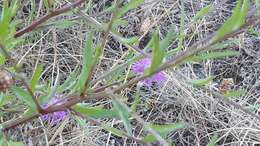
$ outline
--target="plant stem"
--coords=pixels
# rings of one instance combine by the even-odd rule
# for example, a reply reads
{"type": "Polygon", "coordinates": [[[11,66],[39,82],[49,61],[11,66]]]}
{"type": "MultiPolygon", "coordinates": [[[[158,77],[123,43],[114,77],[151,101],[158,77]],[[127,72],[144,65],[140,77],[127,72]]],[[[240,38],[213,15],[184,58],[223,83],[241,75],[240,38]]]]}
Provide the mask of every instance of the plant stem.
{"type": "Polygon", "coordinates": [[[78,6],[86,0],[78,0],[71,4],[68,4],[64,6],[63,7],[50,12],[50,13],[47,14],[39,18],[34,21],[28,26],[16,32],[14,36],[16,38],[21,36],[33,30],[41,24],[45,22],[53,17],[57,16],[61,14],[69,11],[73,9],[78,6]]]}

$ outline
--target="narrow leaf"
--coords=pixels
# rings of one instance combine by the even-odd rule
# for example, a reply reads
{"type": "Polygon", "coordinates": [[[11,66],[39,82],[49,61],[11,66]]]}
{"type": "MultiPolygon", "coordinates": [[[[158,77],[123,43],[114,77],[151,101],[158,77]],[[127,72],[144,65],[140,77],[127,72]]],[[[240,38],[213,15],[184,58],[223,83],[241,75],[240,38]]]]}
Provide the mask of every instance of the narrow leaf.
{"type": "Polygon", "coordinates": [[[217,135],[214,135],[211,139],[209,143],[208,142],[207,146],[215,146],[216,142],[217,144],[217,139],[218,139],[217,135]]]}
{"type": "Polygon", "coordinates": [[[199,79],[190,81],[192,85],[197,86],[203,86],[211,82],[214,78],[214,76],[210,76],[204,79],[199,79]]]}
{"type": "Polygon", "coordinates": [[[39,80],[43,70],[43,65],[39,65],[39,67],[38,65],[36,69],[35,69],[31,79],[30,86],[33,92],[35,91],[35,88],[37,84],[38,80],[39,80]]]}
{"type": "Polygon", "coordinates": [[[227,93],[222,96],[226,97],[238,97],[242,96],[246,94],[246,91],[242,90],[231,90],[233,91],[228,91],[227,93]]]}
{"type": "Polygon", "coordinates": [[[113,99],[112,102],[116,110],[123,122],[125,128],[128,134],[132,135],[132,130],[131,125],[129,119],[129,113],[127,109],[125,109],[121,102],[115,99],[113,99]]]}
{"type": "MultiPolygon", "coordinates": [[[[168,133],[169,134],[171,132],[173,132],[179,129],[181,129],[185,127],[185,124],[183,123],[171,123],[173,124],[161,125],[150,125],[150,127],[160,134],[162,137],[166,137],[168,133]]],[[[150,134],[149,134],[143,138],[143,141],[148,142],[153,142],[157,140],[155,136],[150,134]]]]}
{"type": "Polygon", "coordinates": [[[211,42],[213,43],[217,41],[227,34],[228,34],[236,30],[241,27],[244,23],[247,12],[249,8],[249,2],[248,0],[238,0],[237,4],[231,16],[227,20],[216,33],[214,37],[212,38],[211,42]],[[243,3],[241,2],[243,1],[243,3]]]}
{"type": "Polygon", "coordinates": [[[211,5],[209,5],[203,8],[198,12],[196,14],[192,19],[194,21],[196,21],[200,19],[206,15],[211,11],[213,10],[213,6],[211,5]]]}
{"type": "Polygon", "coordinates": [[[82,104],[77,104],[72,107],[75,111],[76,111],[84,115],[85,116],[93,118],[119,118],[119,116],[115,110],[111,110],[105,109],[99,106],[95,107],[89,107],[88,105],[82,104]]]}
{"type": "Polygon", "coordinates": [[[160,49],[160,45],[158,33],[154,32],[156,33],[153,33],[152,42],[153,43],[152,48],[153,46],[152,50],[153,48],[152,55],[152,61],[151,66],[148,71],[150,71],[147,73],[151,74],[155,71],[157,70],[157,69],[161,64],[163,60],[165,52],[163,51],[165,50],[160,49]]]}
{"type": "Polygon", "coordinates": [[[131,112],[136,112],[137,107],[141,100],[141,98],[139,94],[136,94],[132,105],[131,108],[131,112]]]}
{"type": "Polygon", "coordinates": [[[142,4],[144,1],[145,0],[131,0],[131,1],[121,8],[120,8],[116,14],[116,18],[119,18],[124,15],[124,14],[130,10],[135,8],[142,4]]]}
{"type": "Polygon", "coordinates": [[[11,90],[20,100],[24,102],[31,108],[36,110],[36,106],[30,94],[24,90],[18,87],[14,86],[13,87],[12,85],[11,90]]]}
{"type": "Polygon", "coordinates": [[[160,49],[165,50],[170,46],[174,39],[176,39],[178,35],[177,34],[175,31],[174,27],[171,27],[171,28],[164,39],[161,41],[160,42],[160,49]]]}
{"type": "Polygon", "coordinates": [[[229,50],[220,52],[216,51],[207,53],[204,53],[190,57],[185,61],[193,61],[197,62],[211,59],[219,59],[227,57],[236,56],[240,54],[240,52],[236,51],[232,51],[229,50]]]}
{"type": "Polygon", "coordinates": [[[104,129],[119,137],[123,137],[123,133],[119,130],[113,127],[105,125],[106,126],[103,126],[104,129]]]}
{"type": "Polygon", "coordinates": [[[79,84],[79,88],[82,89],[83,89],[84,86],[87,79],[89,75],[91,66],[93,62],[92,63],[93,59],[93,50],[92,43],[93,35],[92,33],[88,35],[85,47],[83,50],[83,68],[80,75],[78,83],[79,84]]]}

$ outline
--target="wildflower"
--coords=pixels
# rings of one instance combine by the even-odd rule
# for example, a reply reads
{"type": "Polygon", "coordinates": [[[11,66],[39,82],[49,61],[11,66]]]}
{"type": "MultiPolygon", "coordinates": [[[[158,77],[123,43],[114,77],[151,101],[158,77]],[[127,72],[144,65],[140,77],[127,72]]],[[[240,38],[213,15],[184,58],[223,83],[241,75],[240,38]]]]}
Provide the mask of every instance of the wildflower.
{"type": "MultiPolygon", "coordinates": [[[[132,65],[132,69],[134,73],[138,75],[143,74],[146,69],[150,67],[151,63],[151,59],[149,58],[146,58],[142,59],[132,65]]],[[[152,76],[141,81],[144,85],[149,87],[150,86],[154,83],[161,84],[166,80],[166,76],[165,76],[164,72],[160,72],[158,73],[157,73],[152,76]]]]}
{"type": "MultiPolygon", "coordinates": [[[[57,111],[57,112],[46,114],[41,116],[41,118],[43,121],[47,121],[53,125],[54,125],[62,121],[67,117],[68,113],[67,111],[57,111]]],[[[51,99],[47,104],[43,106],[45,108],[50,105],[56,103],[58,100],[59,99],[55,97],[51,99]]]]}

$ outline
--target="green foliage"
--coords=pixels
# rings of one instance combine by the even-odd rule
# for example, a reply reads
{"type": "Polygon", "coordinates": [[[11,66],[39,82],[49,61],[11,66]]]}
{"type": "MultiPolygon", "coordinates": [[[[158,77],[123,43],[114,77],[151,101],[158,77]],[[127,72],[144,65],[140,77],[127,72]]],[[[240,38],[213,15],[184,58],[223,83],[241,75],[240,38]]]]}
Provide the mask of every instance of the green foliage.
{"type": "Polygon", "coordinates": [[[226,21],[216,33],[214,37],[212,38],[211,42],[214,43],[216,42],[227,34],[228,34],[236,30],[242,26],[245,22],[245,20],[250,4],[248,0],[238,0],[237,4],[233,12],[231,17],[226,21]]]}
{"type": "MultiPolygon", "coordinates": [[[[166,137],[168,133],[169,134],[171,132],[173,132],[179,129],[181,129],[185,127],[185,124],[183,123],[174,123],[170,124],[162,125],[158,125],[152,124],[148,126],[157,132],[163,137],[166,137]]],[[[149,134],[142,139],[146,142],[153,142],[157,140],[155,136],[153,135],[151,135],[149,134]]]]}
{"type": "Polygon", "coordinates": [[[174,39],[176,39],[178,35],[177,34],[175,31],[174,27],[172,26],[168,32],[165,38],[164,39],[160,41],[160,49],[165,50],[170,46],[174,39]]]}
{"type": "Polygon", "coordinates": [[[160,42],[159,37],[157,32],[155,32],[153,33],[152,42],[153,42],[152,47],[153,51],[152,52],[152,61],[151,66],[148,71],[148,74],[151,74],[157,70],[157,69],[161,64],[163,60],[165,53],[165,51],[160,48],[160,42]]]}
{"type": "Polygon", "coordinates": [[[58,20],[54,21],[46,22],[47,23],[43,24],[37,28],[37,29],[49,27],[53,27],[54,26],[55,28],[64,29],[72,26],[78,24],[77,21],[65,20],[58,20]]]}
{"type": "Polygon", "coordinates": [[[78,69],[76,69],[71,73],[70,74],[64,82],[63,84],[57,87],[57,92],[61,92],[60,93],[73,88],[77,82],[77,77],[78,69]]]}
{"type": "Polygon", "coordinates": [[[202,18],[206,15],[211,11],[213,10],[213,5],[209,5],[203,8],[198,12],[196,14],[192,19],[193,22],[194,20],[194,22],[202,18]]]}
{"type": "Polygon", "coordinates": [[[0,134],[0,146],[23,146],[25,145],[21,142],[16,142],[11,140],[7,140],[5,136],[4,136],[2,132],[0,134]]]}
{"type": "Polygon", "coordinates": [[[130,10],[135,8],[142,4],[144,1],[145,0],[131,0],[130,2],[125,5],[116,12],[116,18],[120,18],[121,17],[127,12],[130,10]]]}
{"type": "Polygon", "coordinates": [[[210,76],[204,79],[202,79],[192,80],[191,83],[193,86],[204,86],[209,83],[214,79],[214,76],[210,76]]]}
{"type": "Polygon", "coordinates": [[[139,94],[137,92],[135,96],[134,95],[134,100],[131,107],[131,112],[136,112],[137,108],[137,107],[141,101],[141,98],[139,94]]]}
{"type": "Polygon", "coordinates": [[[185,60],[188,61],[198,62],[212,59],[219,59],[227,57],[236,56],[240,54],[240,52],[236,51],[227,50],[225,51],[220,51],[222,52],[216,51],[209,52],[207,53],[203,53],[190,57],[187,59],[185,60]]]}
{"type": "Polygon", "coordinates": [[[5,61],[5,56],[0,54],[0,66],[3,65],[4,65],[5,61]]]}
{"type": "Polygon", "coordinates": [[[256,7],[257,11],[257,16],[260,17],[260,0],[255,0],[256,7]]]}
{"type": "Polygon", "coordinates": [[[119,130],[113,127],[105,125],[106,126],[103,126],[104,129],[119,137],[123,137],[123,133],[119,130]]]}
{"type": "Polygon", "coordinates": [[[119,118],[119,116],[116,111],[117,110],[111,110],[105,109],[99,106],[93,107],[89,107],[88,105],[84,104],[77,104],[73,106],[72,109],[78,112],[87,117],[96,118],[119,118]]]}
{"type": "Polygon", "coordinates": [[[11,89],[11,90],[18,98],[19,99],[27,104],[30,108],[35,110],[36,112],[36,106],[30,94],[21,88],[16,86],[12,86],[11,89]]]}
{"type": "MultiPolygon", "coordinates": [[[[18,22],[11,19],[15,16],[15,15],[18,8],[18,0],[15,0],[10,3],[10,7],[9,8],[9,3],[8,1],[4,1],[3,3],[3,7],[1,13],[2,11],[0,18],[0,45],[5,49],[9,50],[11,49],[18,44],[21,40],[22,39],[15,39],[13,38],[16,31],[16,26],[18,22]]],[[[3,53],[2,51],[1,53],[3,53]]],[[[5,55],[4,53],[3,55],[5,55]]]]}
{"type": "Polygon", "coordinates": [[[207,146],[215,146],[216,142],[217,144],[217,139],[218,139],[217,135],[214,135],[211,139],[209,143],[208,142],[207,146]]]}
{"type": "Polygon", "coordinates": [[[125,108],[125,107],[122,102],[116,99],[113,99],[112,102],[114,106],[116,111],[122,120],[126,130],[128,134],[132,135],[132,130],[131,125],[129,119],[129,114],[128,109],[125,108]]]}
{"type": "Polygon", "coordinates": [[[93,34],[91,33],[90,35],[89,33],[86,41],[85,48],[83,50],[83,65],[82,69],[77,85],[77,86],[81,91],[84,88],[85,84],[86,81],[88,77],[91,70],[91,67],[93,63],[93,53],[94,53],[92,44],[93,44],[92,38],[93,40],[93,34]]]}
{"type": "Polygon", "coordinates": [[[135,37],[125,38],[121,37],[120,36],[119,41],[125,44],[129,44],[132,45],[138,42],[138,37],[134,36],[135,37]]]}
{"type": "Polygon", "coordinates": [[[246,91],[242,90],[231,90],[233,91],[229,91],[223,95],[223,96],[227,98],[234,97],[240,97],[246,94],[246,91]]]}
{"type": "Polygon", "coordinates": [[[41,75],[43,70],[43,65],[40,65],[35,68],[37,69],[35,69],[30,82],[30,86],[32,91],[34,92],[38,81],[39,81],[41,75]]]}

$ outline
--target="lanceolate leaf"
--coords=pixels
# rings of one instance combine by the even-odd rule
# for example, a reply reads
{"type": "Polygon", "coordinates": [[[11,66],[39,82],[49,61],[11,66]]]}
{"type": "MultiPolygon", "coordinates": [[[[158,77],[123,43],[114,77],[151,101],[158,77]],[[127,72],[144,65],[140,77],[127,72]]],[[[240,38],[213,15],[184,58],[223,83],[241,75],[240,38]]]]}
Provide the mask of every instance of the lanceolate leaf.
{"type": "Polygon", "coordinates": [[[172,27],[167,34],[165,38],[161,41],[160,42],[160,49],[164,50],[170,46],[174,39],[176,39],[178,35],[177,34],[175,31],[174,27],[172,27]]]}
{"type": "Polygon", "coordinates": [[[207,146],[215,146],[216,142],[217,144],[217,139],[218,139],[217,135],[214,135],[211,139],[209,143],[208,142],[207,146]]]}
{"type": "MultiPolygon", "coordinates": [[[[161,125],[150,125],[150,129],[151,128],[160,134],[161,136],[166,137],[168,133],[169,134],[171,132],[173,132],[177,130],[185,127],[185,124],[183,123],[171,123],[173,124],[161,125]]],[[[146,136],[142,139],[146,142],[152,142],[156,141],[156,137],[152,135],[150,135],[150,134],[146,136]]]]}
{"type": "Polygon", "coordinates": [[[105,109],[99,106],[95,107],[91,107],[87,105],[83,104],[77,104],[72,107],[75,111],[76,111],[82,114],[87,117],[96,118],[119,118],[119,116],[116,111],[117,110],[113,110],[105,109]]]}
{"type": "Polygon", "coordinates": [[[93,50],[92,43],[93,35],[92,33],[88,35],[85,47],[83,50],[83,66],[79,79],[78,84],[80,89],[82,89],[84,86],[87,79],[89,75],[90,70],[93,62],[93,50]]]}
{"type": "Polygon", "coordinates": [[[135,8],[142,4],[144,1],[145,0],[131,0],[131,1],[121,8],[120,8],[116,14],[116,18],[119,18],[124,15],[124,14],[130,10],[135,8]]]}
{"type": "Polygon", "coordinates": [[[247,0],[238,0],[237,4],[235,8],[231,17],[229,18],[228,19],[216,33],[214,37],[213,37],[211,41],[214,43],[227,34],[231,33],[232,31],[236,30],[244,24],[246,15],[248,11],[249,7],[249,1],[247,0]]]}
{"type": "Polygon", "coordinates": [[[31,79],[30,85],[33,92],[35,91],[35,87],[36,87],[38,80],[39,80],[43,70],[43,65],[39,65],[39,67],[38,65],[34,72],[31,79]]]}
{"type": "Polygon", "coordinates": [[[58,87],[57,92],[62,92],[72,88],[76,83],[77,74],[78,70],[76,69],[71,73],[70,74],[63,84],[58,87]]]}
{"type": "Polygon", "coordinates": [[[193,21],[196,21],[208,14],[213,8],[213,6],[211,5],[209,5],[203,8],[198,12],[197,13],[193,18],[193,21]]]}
{"type": "Polygon", "coordinates": [[[125,109],[125,108],[119,100],[115,99],[113,99],[112,102],[116,110],[116,111],[122,120],[124,124],[126,130],[128,134],[132,135],[132,130],[131,125],[129,119],[129,113],[127,109],[125,109]]]}
{"type": "Polygon", "coordinates": [[[238,97],[242,96],[247,92],[243,90],[231,90],[233,91],[229,91],[222,96],[227,97],[238,97]]]}
{"type": "Polygon", "coordinates": [[[123,137],[123,133],[119,130],[113,127],[111,127],[106,125],[102,127],[104,128],[104,129],[119,137],[123,137]]]}
{"type": "Polygon", "coordinates": [[[14,86],[13,87],[12,85],[11,90],[20,100],[24,102],[31,108],[36,110],[36,106],[30,94],[24,90],[18,87],[14,86]]]}
{"type": "Polygon", "coordinates": [[[211,59],[218,59],[227,57],[236,56],[240,54],[238,51],[233,51],[228,50],[220,52],[216,51],[207,53],[204,53],[190,57],[185,61],[193,61],[197,62],[211,59]]]}
{"type": "Polygon", "coordinates": [[[192,80],[191,83],[192,85],[197,86],[203,86],[207,84],[213,80],[215,78],[212,76],[210,76],[204,79],[202,79],[192,80]]]}
{"type": "Polygon", "coordinates": [[[152,42],[153,44],[152,45],[153,49],[152,47],[153,50],[152,55],[152,61],[151,66],[148,71],[149,71],[148,74],[150,74],[157,70],[157,69],[161,64],[163,60],[165,52],[165,51],[160,48],[160,45],[158,33],[154,32],[156,33],[153,33],[152,42]]]}

